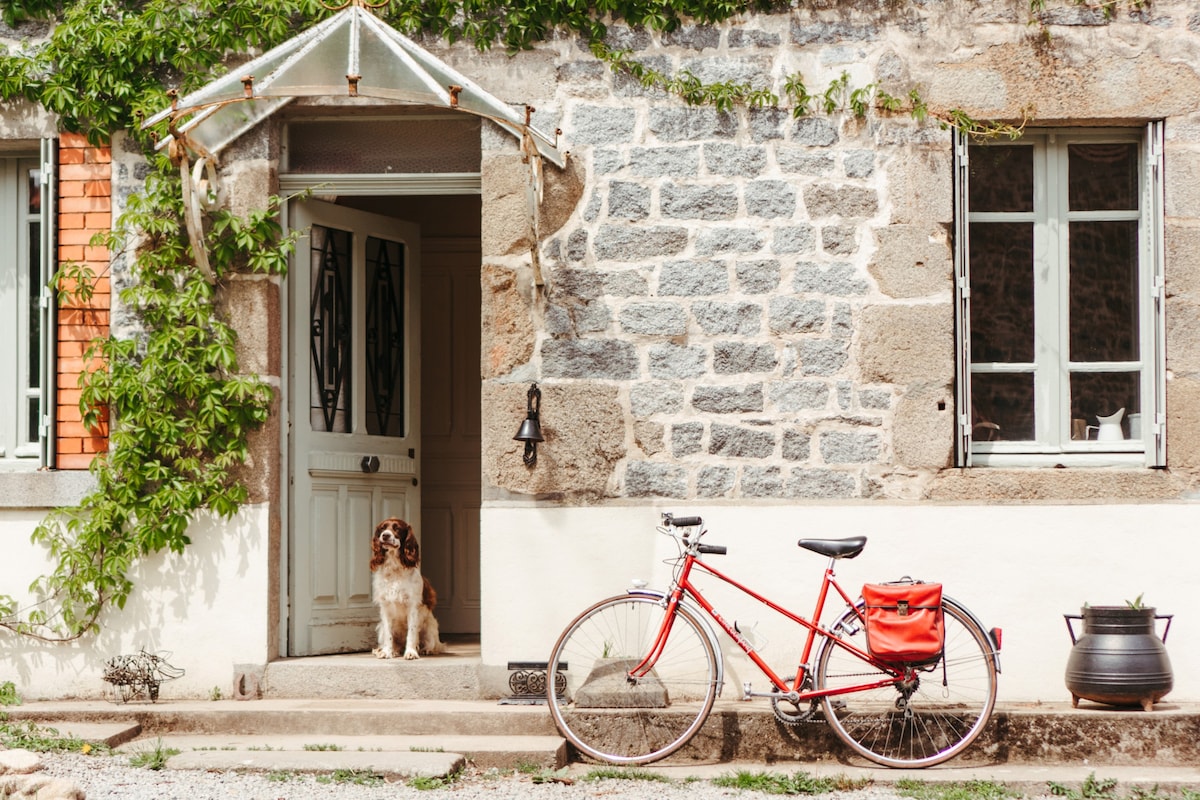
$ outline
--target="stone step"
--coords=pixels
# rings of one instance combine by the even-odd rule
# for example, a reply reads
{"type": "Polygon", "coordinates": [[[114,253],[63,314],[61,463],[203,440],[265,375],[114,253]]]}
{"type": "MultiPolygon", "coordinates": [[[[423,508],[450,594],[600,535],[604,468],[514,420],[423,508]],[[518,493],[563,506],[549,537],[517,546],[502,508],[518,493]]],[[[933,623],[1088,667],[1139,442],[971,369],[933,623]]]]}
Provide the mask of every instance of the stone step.
{"type": "MultiPolygon", "coordinates": [[[[119,705],[102,702],[32,703],[7,709],[14,719],[29,719],[68,730],[75,722],[137,725],[139,739],[185,735],[282,737],[296,735],[311,745],[334,740],[329,737],[364,737],[358,741],[382,741],[387,737],[432,736],[440,737],[479,736],[559,737],[545,707],[481,701],[267,699],[256,701],[161,701],[155,704],[119,705]]],[[[1077,709],[1065,704],[1001,705],[981,738],[954,764],[962,766],[1087,763],[1096,766],[1185,766],[1200,763],[1200,706],[1159,703],[1152,712],[1087,705],[1077,709]]],[[[788,727],[777,723],[766,703],[721,700],[695,740],[673,757],[672,763],[789,762],[849,763],[846,749],[823,723],[812,722],[788,727]]],[[[427,746],[469,749],[465,745],[440,743],[427,746]]]]}
{"type": "Polygon", "coordinates": [[[378,699],[476,700],[485,697],[480,681],[480,653],[478,643],[447,643],[445,652],[410,661],[402,659],[379,659],[368,653],[360,653],[281,659],[268,663],[260,679],[261,697],[275,699],[369,698],[378,699]]]}

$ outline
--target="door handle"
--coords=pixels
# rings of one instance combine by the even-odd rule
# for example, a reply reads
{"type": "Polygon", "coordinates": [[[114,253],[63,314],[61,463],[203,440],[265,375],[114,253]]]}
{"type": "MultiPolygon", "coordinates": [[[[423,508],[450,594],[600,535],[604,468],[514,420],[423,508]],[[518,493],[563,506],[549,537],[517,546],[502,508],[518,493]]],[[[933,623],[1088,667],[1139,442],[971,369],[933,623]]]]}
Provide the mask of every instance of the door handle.
{"type": "Polygon", "coordinates": [[[369,474],[376,473],[380,470],[380,459],[376,456],[373,455],[369,456],[364,455],[360,463],[362,471],[369,474]]]}

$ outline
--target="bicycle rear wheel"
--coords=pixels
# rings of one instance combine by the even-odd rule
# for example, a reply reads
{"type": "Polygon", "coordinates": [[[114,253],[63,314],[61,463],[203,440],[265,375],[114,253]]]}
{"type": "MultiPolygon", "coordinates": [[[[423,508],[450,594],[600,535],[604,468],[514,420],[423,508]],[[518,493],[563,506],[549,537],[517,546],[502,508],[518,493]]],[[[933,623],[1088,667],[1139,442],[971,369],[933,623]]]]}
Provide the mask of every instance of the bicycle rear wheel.
{"type": "MultiPolygon", "coordinates": [[[[941,763],[959,754],[979,736],[989,720],[995,703],[997,670],[994,650],[987,633],[953,600],[943,599],[946,638],[943,658],[934,664],[918,668],[911,679],[880,688],[822,698],[826,720],[848,746],[867,759],[891,767],[926,767],[941,763]]],[[[838,645],[834,640],[826,639],[817,658],[816,677],[817,689],[836,689],[886,679],[889,674],[838,645]]],[[[866,652],[866,632],[854,611],[849,609],[828,629],[839,638],[866,652]]]]}
{"type": "Polygon", "coordinates": [[[701,624],[685,608],[678,609],[667,641],[649,673],[638,679],[628,675],[652,649],[666,613],[656,598],[620,595],[599,602],[583,612],[565,629],[552,650],[547,671],[548,706],[559,731],[580,753],[595,760],[615,764],[644,764],[666,757],[686,744],[699,730],[712,709],[717,691],[717,662],[713,647],[701,624]]]}

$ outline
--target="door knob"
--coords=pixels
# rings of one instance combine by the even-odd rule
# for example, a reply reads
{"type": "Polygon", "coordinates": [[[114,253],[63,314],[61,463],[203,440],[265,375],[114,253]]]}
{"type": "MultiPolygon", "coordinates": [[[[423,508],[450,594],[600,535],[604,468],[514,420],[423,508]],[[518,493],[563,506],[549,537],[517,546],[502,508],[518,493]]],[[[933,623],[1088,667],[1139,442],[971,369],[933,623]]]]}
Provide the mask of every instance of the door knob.
{"type": "Polygon", "coordinates": [[[380,468],[380,460],[377,456],[371,455],[373,456],[363,456],[361,462],[361,468],[364,473],[377,473],[380,468]]]}

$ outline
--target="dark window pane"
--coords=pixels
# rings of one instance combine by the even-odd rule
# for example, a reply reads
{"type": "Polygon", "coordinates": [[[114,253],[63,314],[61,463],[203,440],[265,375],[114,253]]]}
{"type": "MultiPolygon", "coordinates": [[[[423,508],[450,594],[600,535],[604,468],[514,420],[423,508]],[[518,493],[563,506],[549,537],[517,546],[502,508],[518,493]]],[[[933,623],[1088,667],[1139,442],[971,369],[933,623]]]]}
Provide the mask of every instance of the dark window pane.
{"type": "Polygon", "coordinates": [[[969,152],[969,212],[1031,212],[1034,206],[1033,147],[1021,145],[998,145],[994,146],[972,146],[969,152]]]}
{"type": "Polygon", "coordinates": [[[367,242],[366,334],[367,406],[366,428],[369,435],[400,436],[405,435],[404,420],[405,400],[404,371],[405,327],[404,310],[404,245],[368,236],[367,242]]]}
{"type": "Polygon", "coordinates": [[[973,363],[1027,363],[1033,360],[1034,324],[1033,223],[975,223],[970,226],[971,330],[971,359],[973,363]]]}
{"type": "Polygon", "coordinates": [[[1069,308],[1070,320],[1070,358],[1074,361],[1130,361],[1138,358],[1137,222],[1133,221],[1070,222],[1069,308]]]}
{"type": "Polygon", "coordinates": [[[37,169],[31,169],[28,174],[28,194],[29,196],[28,209],[29,214],[36,214],[40,213],[41,205],[41,171],[37,169]]]}
{"type": "Polygon", "coordinates": [[[1113,144],[1077,144],[1069,146],[1069,210],[1074,211],[1101,210],[1136,210],[1138,206],[1138,146],[1133,143],[1117,143],[1113,144]]]}
{"type": "Polygon", "coordinates": [[[40,296],[42,281],[40,270],[40,223],[34,221],[28,226],[29,248],[29,274],[28,323],[28,340],[29,386],[37,388],[41,383],[40,365],[41,345],[40,339],[41,323],[40,296]]]}
{"type": "Polygon", "coordinates": [[[1034,410],[1034,382],[1032,374],[1024,373],[973,373],[971,377],[972,417],[972,435],[976,441],[1010,440],[1028,441],[1035,439],[1034,410]]]}
{"type": "Polygon", "coordinates": [[[27,399],[28,408],[27,441],[34,444],[40,440],[40,429],[39,408],[40,402],[37,397],[27,399]]]}
{"type": "Polygon", "coordinates": [[[352,431],[350,391],[352,339],[351,297],[352,277],[351,254],[351,236],[349,232],[313,225],[311,229],[311,254],[310,348],[312,361],[310,398],[311,402],[310,419],[313,430],[344,433],[352,431]]]}
{"type": "Polygon", "coordinates": [[[1116,430],[1111,425],[1120,424],[1120,438],[1140,438],[1140,376],[1139,372],[1103,373],[1086,373],[1076,372],[1071,374],[1071,397],[1072,439],[1086,438],[1094,440],[1112,437],[1116,430]],[[1139,414],[1133,420],[1135,437],[1130,436],[1131,414],[1139,414]],[[1108,426],[1103,425],[1102,417],[1109,418],[1108,426]],[[1119,419],[1113,417],[1119,413],[1119,419]]]}

